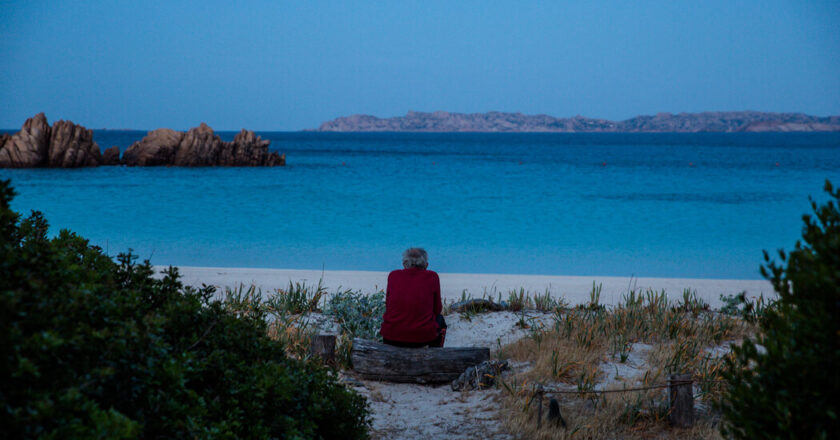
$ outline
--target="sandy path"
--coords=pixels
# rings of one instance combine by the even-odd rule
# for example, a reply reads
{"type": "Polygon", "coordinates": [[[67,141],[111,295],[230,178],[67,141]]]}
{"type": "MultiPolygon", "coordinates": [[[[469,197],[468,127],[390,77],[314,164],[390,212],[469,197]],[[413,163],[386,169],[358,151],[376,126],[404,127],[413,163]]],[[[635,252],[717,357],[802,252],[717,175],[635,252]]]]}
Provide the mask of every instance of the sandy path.
{"type": "MultiPolygon", "coordinates": [[[[433,386],[409,384],[398,384],[352,379],[348,383],[368,399],[373,416],[373,438],[378,439],[422,439],[435,438],[458,439],[512,439],[498,420],[500,390],[493,389],[459,392],[452,391],[449,385],[433,386]]],[[[475,315],[468,320],[458,314],[451,314],[446,317],[448,326],[446,347],[467,346],[489,347],[493,354],[500,343],[505,344],[526,336],[527,330],[516,325],[524,317],[529,322],[541,321],[548,324],[552,315],[535,312],[529,312],[524,315],[510,312],[496,312],[475,315]]]]}

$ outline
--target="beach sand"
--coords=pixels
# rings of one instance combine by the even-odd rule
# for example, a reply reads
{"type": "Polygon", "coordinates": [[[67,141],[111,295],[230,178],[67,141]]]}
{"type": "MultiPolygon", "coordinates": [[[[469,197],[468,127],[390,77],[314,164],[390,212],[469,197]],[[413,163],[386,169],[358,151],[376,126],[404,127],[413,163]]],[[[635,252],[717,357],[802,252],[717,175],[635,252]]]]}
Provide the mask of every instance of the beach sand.
{"type": "MultiPolygon", "coordinates": [[[[484,293],[497,298],[500,292],[505,301],[510,290],[523,288],[532,294],[550,292],[553,297],[564,297],[571,305],[588,303],[594,283],[602,286],[600,304],[616,305],[632,287],[643,293],[649,288],[658,291],[665,290],[671,300],[681,299],[684,288],[696,290],[697,296],[713,307],[720,307],[720,294],[729,295],[746,291],[748,297],[773,296],[774,292],[770,283],[764,280],[745,280],[666,278],[642,278],[595,276],[576,276],[440,273],[442,298],[450,302],[459,300],[464,292],[473,297],[481,297],[484,293]]],[[[202,283],[220,288],[254,284],[265,292],[271,292],[278,288],[287,288],[290,281],[316,285],[321,279],[328,292],[349,289],[373,293],[386,287],[388,273],[368,271],[328,271],[244,268],[191,267],[181,266],[179,270],[186,285],[200,286],[202,283]]]]}
{"type": "MultiPolygon", "coordinates": [[[[515,439],[499,418],[502,394],[500,389],[453,392],[448,384],[440,385],[399,384],[358,379],[350,371],[341,374],[347,384],[368,399],[372,417],[372,438],[377,439],[424,439],[428,438],[471,439],[515,439]]],[[[649,288],[659,291],[664,289],[672,301],[680,299],[684,288],[696,289],[697,295],[713,307],[721,306],[719,296],[747,292],[748,296],[774,296],[770,282],[758,280],[685,279],[514,275],[486,274],[454,274],[440,273],[442,294],[445,302],[458,301],[464,291],[474,297],[501,292],[504,300],[510,290],[523,288],[533,294],[548,291],[556,298],[561,296],[572,305],[589,302],[593,283],[602,285],[601,304],[616,305],[631,288],[643,291],[649,288]]],[[[199,286],[203,283],[221,288],[255,284],[265,292],[287,287],[290,281],[316,285],[321,279],[328,292],[348,289],[373,292],[383,289],[387,281],[387,272],[293,270],[236,268],[179,267],[185,284],[199,286]]],[[[501,347],[528,335],[529,330],[520,325],[523,319],[531,325],[551,325],[553,314],[531,310],[516,313],[508,311],[478,314],[470,317],[455,313],[448,314],[446,347],[488,347],[494,358],[501,347]]],[[[624,364],[606,359],[602,366],[608,379],[619,374],[629,380],[647,370],[644,353],[651,348],[645,344],[633,344],[629,359],[624,364]]],[[[530,366],[512,364],[512,370],[517,371],[530,366]]],[[[611,380],[598,384],[598,388],[608,385],[611,380]]]]}

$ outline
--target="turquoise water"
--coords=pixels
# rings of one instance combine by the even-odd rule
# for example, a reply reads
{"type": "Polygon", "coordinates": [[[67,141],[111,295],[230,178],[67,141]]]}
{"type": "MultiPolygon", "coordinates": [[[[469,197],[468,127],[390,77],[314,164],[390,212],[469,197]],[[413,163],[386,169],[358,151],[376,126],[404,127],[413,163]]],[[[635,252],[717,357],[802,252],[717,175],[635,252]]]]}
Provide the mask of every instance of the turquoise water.
{"type": "MultiPolygon", "coordinates": [[[[430,252],[431,268],[443,272],[729,278],[758,279],[763,249],[790,248],[801,235],[801,215],[810,211],[809,194],[824,201],[823,184],[827,178],[840,185],[840,134],[356,134],[259,132],[272,141],[272,149],[287,153],[288,166],[279,168],[141,168],[109,167],[75,170],[0,170],[0,178],[10,178],[19,194],[12,207],[21,212],[43,210],[54,229],[70,228],[114,255],[129,248],[156,264],[350,270],[390,270],[399,265],[400,252],[407,246],[423,246],[430,252]]],[[[95,131],[94,139],[102,146],[120,145],[123,149],[144,135],[140,132],[95,131]]]]}

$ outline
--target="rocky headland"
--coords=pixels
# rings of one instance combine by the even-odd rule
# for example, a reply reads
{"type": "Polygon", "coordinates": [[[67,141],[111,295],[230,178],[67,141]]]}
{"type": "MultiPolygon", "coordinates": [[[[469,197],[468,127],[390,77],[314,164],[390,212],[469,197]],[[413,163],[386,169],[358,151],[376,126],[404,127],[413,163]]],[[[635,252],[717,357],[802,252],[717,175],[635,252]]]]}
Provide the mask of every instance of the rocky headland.
{"type": "Polygon", "coordinates": [[[4,134],[0,139],[0,168],[66,168],[89,167],[105,165],[150,166],[179,166],[190,167],[213,166],[285,166],[285,155],[267,151],[270,141],[257,137],[253,131],[243,130],[235,136],[233,142],[225,142],[205,123],[184,133],[164,128],[151,131],[141,140],[130,146],[121,157],[119,147],[113,146],[102,153],[93,138],[93,131],[69,121],[57,121],[50,127],[43,112],[26,120],[20,131],[12,135],[4,134]]]}
{"type": "Polygon", "coordinates": [[[615,121],[577,116],[570,118],[558,118],[547,115],[527,115],[520,113],[489,112],[485,113],[454,113],[439,111],[430,113],[410,111],[406,116],[383,118],[367,115],[355,115],[340,117],[322,124],[316,131],[361,132],[551,132],[582,133],[593,132],[638,133],[673,132],[682,133],[705,132],[797,132],[840,131],[840,116],[817,117],[798,113],[773,113],[749,111],[733,112],[715,112],[644,115],[621,121],[615,121]]]}

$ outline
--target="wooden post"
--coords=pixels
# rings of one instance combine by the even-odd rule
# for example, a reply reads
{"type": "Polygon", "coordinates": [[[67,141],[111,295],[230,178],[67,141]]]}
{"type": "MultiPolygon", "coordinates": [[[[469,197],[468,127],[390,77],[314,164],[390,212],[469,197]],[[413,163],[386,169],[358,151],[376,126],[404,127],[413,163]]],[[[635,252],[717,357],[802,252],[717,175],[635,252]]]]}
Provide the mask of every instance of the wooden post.
{"type": "Polygon", "coordinates": [[[539,398],[538,399],[538,406],[537,425],[538,430],[541,426],[542,417],[543,409],[543,398],[544,394],[542,389],[541,388],[537,390],[539,398]]]}
{"type": "Polygon", "coordinates": [[[551,398],[549,402],[549,411],[547,419],[549,423],[553,423],[555,427],[559,426],[564,428],[568,427],[560,411],[559,403],[555,398],[551,398]]]}
{"type": "Polygon", "coordinates": [[[694,417],[693,381],[690,374],[673,374],[669,376],[670,408],[669,421],[672,426],[684,428],[692,426],[694,417]]]}
{"type": "Polygon", "coordinates": [[[320,357],[326,364],[333,365],[335,364],[335,356],[336,336],[334,335],[321,334],[313,336],[310,348],[310,354],[314,357],[320,357]]]}

